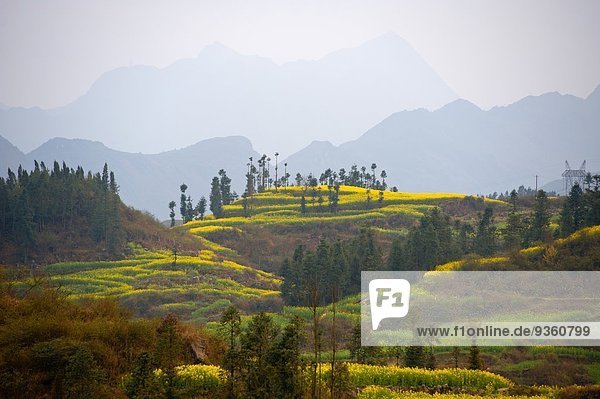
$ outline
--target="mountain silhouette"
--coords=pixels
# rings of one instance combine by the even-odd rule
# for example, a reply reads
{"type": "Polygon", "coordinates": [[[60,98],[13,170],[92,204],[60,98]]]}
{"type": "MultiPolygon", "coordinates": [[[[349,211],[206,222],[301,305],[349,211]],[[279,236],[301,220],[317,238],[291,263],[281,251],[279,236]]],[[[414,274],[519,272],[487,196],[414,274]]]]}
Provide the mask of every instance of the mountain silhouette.
{"type": "Polygon", "coordinates": [[[600,86],[586,99],[554,93],[528,97],[511,105],[485,111],[464,100],[457,100],[433,112],[422,109],[395,113],[370,129],[358,139],[336,146],[325,142],[313,143],[289,157],[286,161],[301,173],[319,173],[326,168],[349,168],[353,163],[369,167],[373,161],[390,176],[387,181],[406,191],[446,191],[485,194],[517,187],[522,184],[534,186],[537,174],[546,182],[560,178],[565,159],[582,160],[587,158],[589,167],[597,167],[600,162],[597,150],[600,144],[600,86]]]}
{"type": "MultiPolygon", "coordinates": [[[[527,97],[513,104],[484,111],[466,100],[456,100],[434,111],[422,109],[394,113],[369,129],[357,139],[337,146],[328,141],[316,140],[287,158],[280,157],[280,163],[287,162],[292,181],[296,172],[319,174],[327,168],[348,168],[353,164],[369,167],[374,162],[388,173],[387,183],[404,191],[441,191],[485,194],[507,190],[523,185],[534,187],[536,174],[540,177],[539,186],[552,182],[551,186],[556,189],[566,158],[577,164],[586,158],[589,170],[598,170],[600,141],[600,85],[586,99],[555,93],[527,97]]],[[[83,139],[54,138],[25,155],[7,140],[0,136],[0,174],[5,176],[7,167],[15,169],[21,164],[27,169],[33,168],[33,160],[43,161],[49,166],[56,160],[74,167],[81,164],[86,170],[100,171],[105,161],[114,170],[121,188],[121,196],[126,203],[165,219],[168,213],[167,202],[179,199],[179,185],[184,182],[190,187],[188,192],[195,201],[209,192],[211,178],[224,168],[233,181],[233,187],[239,194],[243,193],[248,157],[260,157],[249,139],[241,136],[209,138],[182,149],[153,154],[129,153],[112,149],[101,143],[83,139]]],[[[230,49],[216,47],[204,51],[219,51],[226,57],[230,49]]],[[[273,139],[278,145],[287,139],[273,139]]]]}
{"type": "Polygon", "coordinates": [[[180,60],[165,68],[146,66],[123,67],[105,73],[90,87],[89,91],[71,104],[50,110],[15,108],[0,111],[0,134],[25,151],[30,151],[53,137],[80,138],[102,142],[111,148],[132,152],[155,153],[174,148],[181,148],[204,139],[219,136],[244,135],[263,151],[292,153],[312,140],[333,140],[343,142],[357,137],[374,124],[396,111],[420,108],[435,109],[455,99],[456,95],[408,43],[395,34],[386,34],[354,48],[340,50],[314,61],[299,61],[278,65],[266,58],[240,54],[218,43],[205,47],[196,58],[180,60]]]}

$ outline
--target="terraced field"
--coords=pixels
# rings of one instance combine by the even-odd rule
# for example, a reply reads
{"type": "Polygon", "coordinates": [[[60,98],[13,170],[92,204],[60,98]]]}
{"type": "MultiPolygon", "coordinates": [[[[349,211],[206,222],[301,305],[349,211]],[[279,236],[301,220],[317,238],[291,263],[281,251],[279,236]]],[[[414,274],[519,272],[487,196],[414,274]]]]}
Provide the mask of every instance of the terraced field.
{"type": "MultiPolygon", "coordinates": [[[[328,203],[331,192],[326,185],[313,188],[292,187],[255,194],[247,200],[248,213],[244,209],[244,200],[240,199],[233,204],[224,206],[225,217],[216,219],[211,215],[202,220],[196,220],[174,228],[191,233],[201,244],[204,249],[195,254],[179,255],[176,260],[173,252],[148,250],[132,244],[129,257],[124,260],[105,262],[71,262],[48,265],[46,270],[52,282],[62,287],[63,291],[76,300],[108,296],[116,298],[140,315],[157,316],[174,313],[185,320],[201,323],[217,320],[221,311],[231,303],[247,314],[262,310],[277,313],[283,309],[278,289],[282,281],[277,275],[258,269],[256,262],[240,254],[220,237],[239,242],[249,238],[246,229],[260,227],[292,228],[299,227],[310,232],[318,231],[322,226],[357,226],[364,223],[372,225],[379,234],[391,238],[405,233],[406,229],[396,224],[385,222],[400,218],[406,221],[415,221],[425,213],[445,201],[456,201],[465,198],[463,194],[443,193],[406,193],[385,191],[381,196],[379,191],[347,186],[340,187],[337,211],[332,213],[328,203]],[[301,212],[302,195],[307,202],[305,212],[301,212]]],[[[355,320],[358,314],[356,309],[346,312],[341,303],[337,313],[340,319],[355,320]]],[[[286,318],[291,315],[306,313],[307,309],[286,307],[278,318],[286,318]]],[[[278,238],[272,231],[267,234],[274,239],[278,238]]]]}
{"type": "MultiPolygon", "coordinates": [[[[382,387],[408,388],[421,387],[435,388],[443,386],[455,389],[460,389],[471,392],[480,391],[486,391],[490,394],[512,386],[512,382],[501,376],[485,371],[478,370],[456,369],[429,370],[414,368],[406,368],[391,366],[373,366],[358,364],[346,363],[350,383],[352,387],[363,388],[361,398],[396,398],[405,397],[391,390],[382,387]]],[[[198,365],[190,365],[177,368],[177,385],[186,389],[189,393],[196,394],[210,391],[225,383],[225,374],[222,369],[216,366],[198,365]]],[[[321,380],[326,381],[331,369],[329,363],[324,363],[319,367],[321,380]]],[[[428,397],[445,399],[446,396],[432,396],[424,393],[414,392],[403,392],[403,395],[408,394],[417,399],[423,399],[428,397]]],[[[446,399],[467,399],[479,397],[470,395],[448,395],[446,399]]]]}
{"type": "MultiPolygon", "coordinates": [[[[382,218],[392,215],[403,215],[414,218],[418,218],[444,201],[465,199],[465,194],[447,193],[412,193],[370,190],[361,187],[341,186],[338,193],[337,208],[335,212],[331,211],[329,197],[335,192],[326,186],[311,188],[293,186],[277,190],[270,190],[256,194],[246,200],[246,211],[244,207],[244,200],[238,200],[233,204],[224,206],[225,217],[216,220],[210,216],[200,221],[191,221],[185,227],[226,226],[240,226],[248,224],[266,225],[271,224],[300,224],[307,225],[323,222],[357,221],[382,218]],[[304,215],[301,211],[302,195],[306,202],[306,210],[304,215]]],[[[500,203],[504,202],[492,200],[485,200],[500,203]]]]}
{"type": "Polygon", "coordinates": [[[455,394],[431,394],[423,392],[416,392],[396,391],[388,388],[376,386],[370,386],[363,389],[356,399],[473,399],[488,398],[492,397],[496,399],[549,399],[555,396],[543,395],[530,396],[496,395],[491,396],[489,395],[455,394]]]}
{"type": "Polygon", "coordinates": [[[140,315],[157,316],[174,313],[186,320],[197,322],[204,322],[215,319],[230,303],[249,312],[259,310],[278,310],[280,306],[279,291],[280,279],[275,275],[248,267],[222,256],[227,250],[214,248],[200,251],[197,256],[178,256],[176,262],[172,253],[147,251],[140,248],[134,248],[135,255],[126,260],[107,262],[74,262],[51,264],[46,269],[52,282],[62,287],[63,291],[75,299],[97,298],[106,296],[117,298],[131,309],[135,309],[140,315]]]}

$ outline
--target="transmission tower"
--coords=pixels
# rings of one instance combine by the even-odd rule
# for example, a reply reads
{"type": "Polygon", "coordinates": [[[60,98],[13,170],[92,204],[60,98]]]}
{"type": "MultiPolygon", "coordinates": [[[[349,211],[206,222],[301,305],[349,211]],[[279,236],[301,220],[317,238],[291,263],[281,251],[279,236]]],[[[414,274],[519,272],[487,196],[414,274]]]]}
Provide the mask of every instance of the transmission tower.
{"type": "Polygon", "coordinates": [[[584,160],[579,169],[572,169],[567,161],[565,161],[565,171],[561,174],[564,180],[565,186],[565,195],[568,195],[572,187],[577,183],[582,189],[586,175],[585,169],[586,165],[586,161],[584,160]]]}

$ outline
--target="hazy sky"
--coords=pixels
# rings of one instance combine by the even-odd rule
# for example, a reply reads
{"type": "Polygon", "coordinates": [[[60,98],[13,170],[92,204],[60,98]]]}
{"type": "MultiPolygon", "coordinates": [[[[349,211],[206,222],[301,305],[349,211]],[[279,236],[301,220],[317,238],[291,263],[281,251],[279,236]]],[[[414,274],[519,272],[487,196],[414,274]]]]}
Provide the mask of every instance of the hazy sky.
{"type": "Polygon", "coordinates": [[[339,48],[352,47],[388,31],[396,32],[413,46],[458,95],[484,108],[513,102],[526,95],[554,91],[586,97],[600,82],[600,1],[506,1],[386,1],[382,0],[296,1],[273,0],[255,1],[151,1],[105,0],[101,1],[59,0],[0,0],[0,102],[12,106],[39,106],[47,108],[63,105],[82,95],[103,72],[117,67],[140,64],[164,67],[181,58],[195,57],[206,44],[218,41],[241,53],[266,56],[279,63],[299,59],[315,59],[339,48]]]}

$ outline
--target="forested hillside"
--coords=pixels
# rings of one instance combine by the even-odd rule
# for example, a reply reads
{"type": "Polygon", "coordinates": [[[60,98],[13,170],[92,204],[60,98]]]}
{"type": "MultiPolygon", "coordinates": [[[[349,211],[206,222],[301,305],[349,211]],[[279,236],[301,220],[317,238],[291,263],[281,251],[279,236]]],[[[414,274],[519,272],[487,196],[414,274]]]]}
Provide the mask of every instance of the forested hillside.
{"type": "Polygon", "coordinates": [[[9,169],[7,179],[0,178],[0,250],[3,262],[36,265],[65,260],[116,259],[126,255],[129,241],[165,248],[171,247],[175,241],[187,249],[196,249],[200,247],[193,239],[169,232],[151,217],[124,205],[118,195],[119,188],[114,174],[105,163],[102,172],[86,172],[80,167],[74,169],[55,161],[50,169],[43,163],[35,162],[35,167],[31,172],[19,167],[16,173],[9,169]]]}

